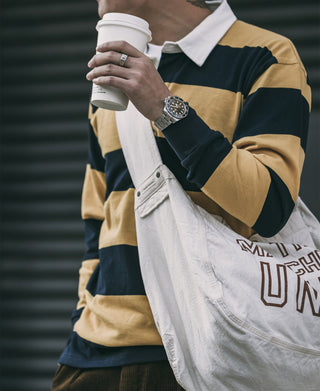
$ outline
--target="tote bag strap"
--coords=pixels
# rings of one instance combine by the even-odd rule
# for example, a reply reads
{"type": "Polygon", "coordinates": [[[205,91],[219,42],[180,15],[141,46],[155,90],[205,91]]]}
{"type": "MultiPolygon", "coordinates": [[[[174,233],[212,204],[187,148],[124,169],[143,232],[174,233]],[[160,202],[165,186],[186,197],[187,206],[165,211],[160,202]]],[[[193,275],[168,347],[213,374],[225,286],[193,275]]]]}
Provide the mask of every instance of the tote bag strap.
{"type": "Polygon", "coordinates": [[[122,111],[116,112],[116,119],[119,137],[122,148],[131,177],[136,188],[138,188],[142,182],[152,174],[159,166],[163,164],[158,147],[157,146],[150,121],[141,114],[130,101],[126,111],[122,111]]]}

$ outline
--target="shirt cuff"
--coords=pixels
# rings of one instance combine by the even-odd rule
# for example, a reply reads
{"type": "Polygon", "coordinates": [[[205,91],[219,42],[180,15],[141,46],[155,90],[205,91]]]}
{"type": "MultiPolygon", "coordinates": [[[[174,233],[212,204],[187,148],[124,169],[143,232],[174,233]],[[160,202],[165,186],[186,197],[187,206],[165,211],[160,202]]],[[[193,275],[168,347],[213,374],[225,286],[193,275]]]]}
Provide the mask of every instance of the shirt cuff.
{"type": "Polygon", "coordinates": [[[194,109],[190,107],[188,116],[185,118],[167,127],[163,132],[166,139],[179,158],[182,164],[188,171],[188,180],[202,187],[215,170],[230,151],[232,146],[222,133],[211,129],[197,114],[194,109]]]}

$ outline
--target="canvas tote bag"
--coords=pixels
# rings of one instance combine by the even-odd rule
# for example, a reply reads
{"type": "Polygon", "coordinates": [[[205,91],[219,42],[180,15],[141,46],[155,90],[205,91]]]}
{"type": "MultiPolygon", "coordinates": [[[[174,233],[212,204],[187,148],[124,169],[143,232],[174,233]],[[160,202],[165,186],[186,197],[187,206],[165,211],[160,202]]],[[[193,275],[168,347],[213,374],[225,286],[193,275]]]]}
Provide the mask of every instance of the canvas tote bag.
{"type": "Polygon", "coordinates": [[[141,270],[147,296],[170,363],[178,382],[188,391],[320,391],[320,225],[300,199],[286,227],[273,238],[265,239],[256,235],[249,240],[231,230],[220,217],[212,215],[193,203],[169,169],[162,163],[150,124],[130,103],[127,111],[117,113],[117,124],[123,150],[135,187],[135,214],[141,270]]]}

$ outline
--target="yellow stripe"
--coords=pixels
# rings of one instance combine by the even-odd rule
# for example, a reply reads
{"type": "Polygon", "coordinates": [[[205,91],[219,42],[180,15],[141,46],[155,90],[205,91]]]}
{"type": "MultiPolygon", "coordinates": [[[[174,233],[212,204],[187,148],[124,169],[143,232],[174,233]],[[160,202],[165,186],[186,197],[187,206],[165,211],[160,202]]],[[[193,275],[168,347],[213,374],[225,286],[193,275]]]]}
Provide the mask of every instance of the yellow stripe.
{"type": "Polygon", "coordinates": [[[94,219],[103,220],[104,216],[103,208],[105,199],[106,189],[105,175],[104,173],[91,168],[89,164],[86,167],[86,171],[85,176],[82,194],[82,198],[81,213],[83,219],[94,219]]]}
{"type": "Polygon", "coordinates": [[[248,238],[254,233],[253,229],[249,227],[242,222],[231,215],[224,210],[215,202],[202,192],[195,192],[187,191],[188,195],[190,196],[194,203],[198,205],[210,213],[216,215],[223,217],[231,228],[236,232],[244,237],[248,238]]]}
{"type": "Polygon", "coordinates": [[[114,347],[144,345],[161,345],[162,343],[154,322],[149,303],[146,296],[135,295],[125,296],[107,296],[97,295],[93,297],[87,290],[86,295],[87,306],[83,311],[80,318],[75,324],[74,329],[79,336],[94,343],[106,346],[114,347]]]}
{"type": "Polygon", "coordinates": [[[83,261],[81,267],[79,271],[79,275],[78,294],[79,300],[77,304],[77,309],[79,309],[86,306],[86,295],[85,293],[87,284],[94,270],[98,264],[99,263],[99,259],[89,259],[91,260],[87,260],[83,261]]]}
{"type": "Polygon", "coordinates": [[[267,168],[262,165],[251,153],[245,150],[239,150],[234,147],[211,176],[202,189],[202,191],[215,201],[225,210],[237,219],[252,227],[256,221],[261,211],[267,195],[271,180],[267,168]]]}
{"type": "Polygon", "coordinates": [[[249,94],[256,92],[260,87],[269,88],[291,88],[301,90],[302,95],[304,96],[308,103],[311,110],[311,87],[307,84],[305,75],[299,64],[286,65],[280,64],[273,64],[268,70],[261,75],[261,77],[256,80],[251,89],[249,94]]]}
{"type": "MultiPolygon", "coordinates": [[[[243,104],[243,97],[241,92],[236,93],[227,90],[209,87],[193,85],[188,85],[173,83],[167,83],[169,90],[175,95],[179,96],[188,102],[193,109],[195,109],[200,118],[212,129],[221,132],[231,142],[233,135],[243,104]]],[[[163,134],[154,127],[155,133],[160,137],[164,137],[163,134]]]]}
{"type": "Polygon", "coordinates": [[[305,154],[300,144],[300,140],[298,137],[290,135],[266,134],[250,137],[245,137],[235,142],[234,144],[237,148],[246,150],[254,154],[256,159],[273,170],[282,180],[287,186],[293,200],[296,201],[299,191],[300,180],[305,154]]]}
{"type": "Polygon", "coordinates": [[[252,47],[267,47],[277,59],[277,61],[286,64],[298,63],[302,65],[300,58],[295,48],[290,40],[283,36],[262,28],[240,21],[236,21],[230,28],[225,36],[220,40],[219,45],[230,46],[235,48],[252,47]]]}
{"type": "Polygon", "coordinates": [[[99,142],[103,157],[107,154],[106,153],[112,152],[121,148],[119,137],[116,124],[115,111],[103,110],[97,110],[94,116],[91,120],[91,123],[99,142]]]}
{"type": "Polygon", "coordinates": [[[130,189],[126,191],[113,191],[110,195],[105,203],[104,209],[105,219],[102,225],[101,229],[99,247],[100,248],[117,245],[125,244],[135,246],[137,245],[134,210],[134,189],[130,189]]]}

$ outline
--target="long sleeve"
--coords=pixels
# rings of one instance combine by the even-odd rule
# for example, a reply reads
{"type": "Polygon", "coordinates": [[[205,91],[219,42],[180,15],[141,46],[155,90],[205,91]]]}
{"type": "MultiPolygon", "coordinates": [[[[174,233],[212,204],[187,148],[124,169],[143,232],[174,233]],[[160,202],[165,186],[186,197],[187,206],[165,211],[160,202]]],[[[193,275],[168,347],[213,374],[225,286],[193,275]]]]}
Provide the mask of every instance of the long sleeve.
{"type": "Polygon", "coordinates": [[[81,210],[82,218],[84,222],[85,232],[86,250],[79,273],[80,274],[78,292],[80,298],[76,309],[80,309],[86,305],[85,292],[87,284],[95,268],[99,262],[99,238],[101,226],[104,219],[103,209],[106,193],[105,166],[105,159],[103,158],[97,137],[91,124],[92,110],[90,106],[89,115],[89,157],[86,169],[82,195],[82,201],[81,210]]]}
{"type": "Polygon", "coordinates": [[[267,49],[259,51],[259,58],[253,59],[251,72],[244,79],[246,84],[242,86],[243,96],[243,105],[231,142],[218,130],[210,129],[192,108],[188,117],[168,127],[164,132],[165,137],[178,156],[183,166],[187,169],[189,181],[197,185],[209,197],[230,214],[260,234],[267,237],[275,234],[284,226],[289,217],[299,193],[300,177],[304,159],[311,99],[311,92],[308,84],[305,70],[291,42],[283,37],[280,43],[282,54],[275,57],[267,49]]]}

